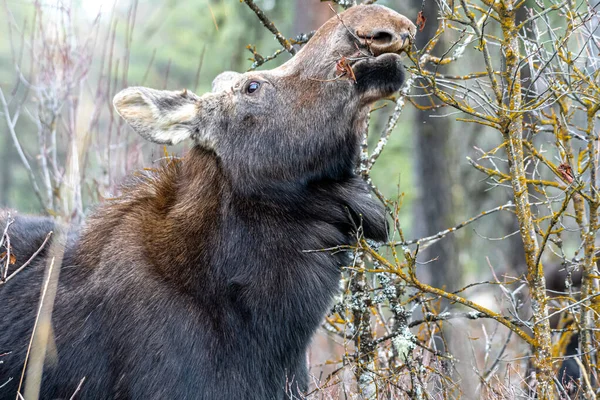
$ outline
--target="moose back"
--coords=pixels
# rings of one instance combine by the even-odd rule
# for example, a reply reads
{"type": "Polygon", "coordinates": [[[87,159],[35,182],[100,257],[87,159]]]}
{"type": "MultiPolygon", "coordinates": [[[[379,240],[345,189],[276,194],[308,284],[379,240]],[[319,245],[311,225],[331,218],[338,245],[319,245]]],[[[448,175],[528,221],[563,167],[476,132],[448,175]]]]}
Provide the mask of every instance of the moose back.
{"type": "MultiPolygon", "coordinates": [[[[115,108],[133,130],[152,142],[166,144],[189,140],[196,144],[183,159],[167,161],[158,169],[134,176],[122,187],[122,195],[95,208],[80,232],[62,234],[66,243],[64,255],[52,253],[46,245],[33,262],[0,288],[0,398],[15,398],[35,320],[45,269],[51,256],[62,260],[40,392],[43,399],[70,398],[81,383],[77,397],[88,399],[279,399],[300,395],[308,386],[305,352],[313,334],[332,303],[346,255],[307,251],[354,243],[357,232],[376,241],[386,241],[387,229],[384,211],[354,171],[370,104],[397,91],[405,78],[399,54],[409,46],[416,29],[408,19],[383,6],[357,6],[327,21],[297,55],[277,69],[240,74],[227,72],[216,78],[212,92],[200,97],[186,90],[175,92],[136,87],[124,89],[114,99],[115,108]]],[[[48,231],[60,229],[49,218],[16,216],[8,231],[16,260],[9,273],[20,267],[40,247],[48,231]]],[[[7,224],[7,213],[0,215],[0,227],[7,224]]]]}

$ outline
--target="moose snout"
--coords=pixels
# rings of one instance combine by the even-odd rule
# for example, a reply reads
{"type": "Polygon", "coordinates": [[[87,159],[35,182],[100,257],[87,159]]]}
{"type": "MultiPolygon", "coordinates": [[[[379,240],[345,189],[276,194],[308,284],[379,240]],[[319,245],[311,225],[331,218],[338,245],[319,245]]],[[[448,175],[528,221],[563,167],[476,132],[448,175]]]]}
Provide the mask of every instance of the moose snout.
{"type": "Polygon", "coordinates": [[[401,51],[406,49],[410,43],[410,36],[406,33],[399,34],[395,32],[392,32],[385,30],[380,31],[372,31],[367,33],[361,32],[357,32],[356,35],[360,38],[363,45],[370,49],[376,57],[377,55],[388,53],[398,53],[401,51]]]}
{"type": "Polygon", "coordinates": [[[416,32],[416,26],[406,17],[391,10],[387,10],[376,17],[378,18],[369,19],[368,24],[362,23],[356,30],[356,35],[361,41],[363,45],[369,48],[375,56],[387,53],[399,53],[403,51],[407,51],[411,45],[416,32]]]}
{"type": "Polygon", "coordinates": [[[357,32],[357,34],[364,46],[368,47],[373,53],[376,56],[387,53],[399,53],[408,50],[412,42],[414,35],[409,31],[396,32],[388,30],[373,30],[375,31],[361,32],[357,32]]]}

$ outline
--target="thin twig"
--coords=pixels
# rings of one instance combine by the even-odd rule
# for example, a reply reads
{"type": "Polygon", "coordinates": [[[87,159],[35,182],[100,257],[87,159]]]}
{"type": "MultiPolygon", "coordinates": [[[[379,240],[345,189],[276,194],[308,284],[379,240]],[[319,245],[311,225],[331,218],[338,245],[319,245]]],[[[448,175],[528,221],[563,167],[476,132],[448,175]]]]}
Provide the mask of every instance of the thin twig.
{"type": "Polygon", "coordinates": [[[7,102],[1,87],[0,90],[0,100],[2,103],[3,109],[3,113],[5,117],[7,126],[12,140],[21,161],[27,172],[35,194],[44,210],[47,210],[46,203],[43,198],[33,171],[21,146],[16,133],[15,128],[19,115],[19,110],[17,110],[11,120],[11,118],[7,102]]]}
{"type": "Polygon", "coordinates": [[[398,246],[406,246],[414,244],[420,244],[440,239],[444,237],[448,234],[456,231],[474,222],[483,217],[494,213],[500,211],[506,210],[515,206],[511,201],[505,204],[483,212],[455,226],[439,232],[433,235],[427,237],[409,240],[404,242],[393,242],[389,245],[398,246]]]}
{"type": "Polygon", "coordinates": [[[80,391],[83,384],[86,378],[87,377],[83,377],[79,383],[76,389],[72,395],[69,400],[74,400],[76,396],[79,392],[80,391]]]}
{"type": "Polygon", "coordinates": [[[296,50],[286,38],[279,31],[274,24],[254,2],[253,0],[243,0],[257,16],[263,25],[264,26],[275,35],[276,38],[283,47],[292,55],[296,55],[296,50]]]}
{"type": "Polygon", "coordinates": [[[29,265],[43,249],[53,233],[53,231],[50,231],[46,236],[42,244],[24,264],[12,273],[7,278],[0,281],[0,285],[2,285],[6,283],[10,280],[29,265]]]}
{"type": "Polygon", "coordinates": [[[25,375],[27,365],[38,323],[43,307],[45,298],[48,288],[50,282],[52,277],[52,271],[54,264],[55,259],[56,258],[52,257],[48,270],[46,281],[44,284],[34,324],[30,339],[27,350],[21,375],[17,390],[17,399],[24,397],[21,394],[21,389],[25,375]]]}

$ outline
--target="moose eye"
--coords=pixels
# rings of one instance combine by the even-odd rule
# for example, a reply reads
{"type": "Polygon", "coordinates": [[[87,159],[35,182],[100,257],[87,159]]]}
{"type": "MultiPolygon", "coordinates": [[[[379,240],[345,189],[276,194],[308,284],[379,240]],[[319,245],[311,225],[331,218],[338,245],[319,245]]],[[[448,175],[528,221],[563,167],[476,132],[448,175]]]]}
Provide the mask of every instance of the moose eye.
{"type": "Polygon", "coordinates": [[[247,85],[246,92],[249,94],[251,94],[257,91],[260,87],[261,83],[256,81],[252,81],[247,85]]]}

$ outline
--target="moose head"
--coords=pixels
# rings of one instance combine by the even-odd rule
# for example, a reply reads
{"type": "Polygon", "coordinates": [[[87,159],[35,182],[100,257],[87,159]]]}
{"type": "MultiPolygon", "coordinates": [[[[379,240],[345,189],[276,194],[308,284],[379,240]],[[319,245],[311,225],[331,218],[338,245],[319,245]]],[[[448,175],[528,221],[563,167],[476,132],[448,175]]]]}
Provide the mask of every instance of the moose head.
{"type": "Polygon", "coordinates": [[[244,182],[244,191],[258,192],[268,185],[298,180],[338,179],[351,171],[360,134],[364,129],[369,105],[374,101],[390,95],[399,89],[405,78],[399,54],[410,46],[416,30],[413,22],[382,5],[356,6],[330,19],[293,58],[278,68],[244,73],[226,72],[218,76],[213,83],[213,92],[198,96],[188,91],[162,91],[141,87],[128,88],[117,94],[113,102],[118,112],[136,132],[152,142],[163,144],[174,144],[190,138],[199,146],[216,153],[232,182],[244,182]]]}

